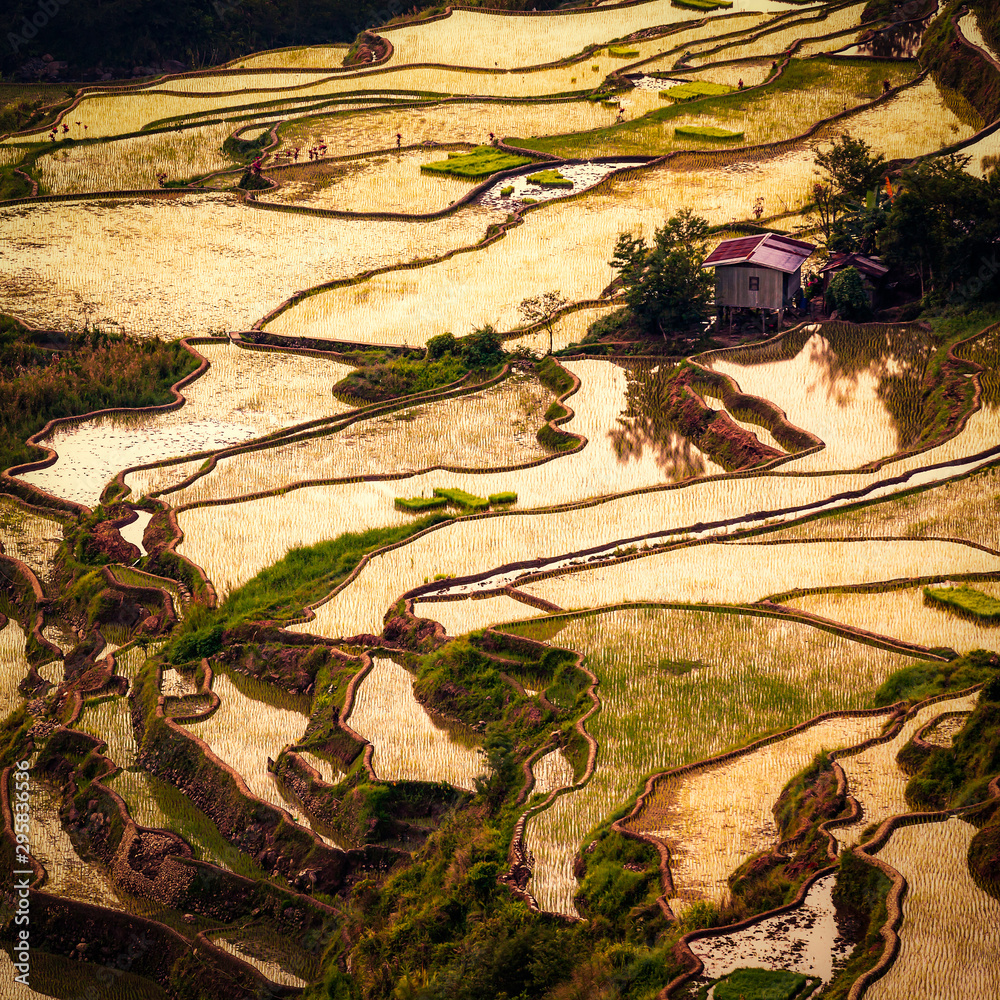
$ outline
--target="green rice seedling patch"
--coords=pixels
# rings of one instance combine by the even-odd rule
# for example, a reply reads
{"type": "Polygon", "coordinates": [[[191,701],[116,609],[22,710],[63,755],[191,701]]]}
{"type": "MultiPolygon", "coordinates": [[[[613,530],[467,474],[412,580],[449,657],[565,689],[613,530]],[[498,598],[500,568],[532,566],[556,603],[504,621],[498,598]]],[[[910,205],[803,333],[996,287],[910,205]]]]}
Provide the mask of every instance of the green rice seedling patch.
{"type": "Polygon", "coordinates": [[[609,46],[608,50],[608,54],[616,58],[631,58],[638,57],[640,53],[638,49],[634,49],[622,46],[609,46]]]}
{"type": "Polygon", "coordinates": [[[429,498],[422,497],[406,498],[397,497],[395,500],[396,507],[408,512],[420,512],[428,510],[437,509],[446,506],[449,502],[448,498],[443,496],[437,496],[429,498]]]}
{"type": "Polygon", "coordinates": [[[564,177],[560,171],[556,169],[550,169],[531,175],[526,179],[531,183],[546,187],[556,187],[571,188],[575,185],[571,179],[564,177]]]}
{"type": "Polygon", "coordinates": [[[434,488],[434,495],[446,499],[448,503],[464,511],[480,511],[488,509],[490,505],[490,500],[472,494],[458,488],[434,488]]]}
{"type": "Polygon", "coordinates": [[[923,594],[933,602],[952,608],[969,615],[978,620],[993,623],[1000,622],[1000,600],[969,586],[946,586],[942,587],[924,587],[923,594]]]}
{"type": "Polygon", "coordinates": [[[470,179],[483,179],[497,172],[523,166],[532,162],[532,158],[507,153],[490,146],[481,146],[466,154],[450,154],[446,160],[421,165],[420,169],[424,172],[445,174],[470,179]]]}
{"type": "MultiPolygon", "coordinates": [[[[718,1000],[789,1000],[799,994],[809,981],[808,976],[783,970],[777,971],[753,968],[737,970],[715,983],[713,995],[718,1000]]],[[[698,0],[671,0],[686,5],[694,5],[698,0]]]]}
{"type": "Polygon", "coordinates": [[[692,138],[736,140],[744,138],[744,133],[710,126],[680,126],[675,129],[675,135],[692,138]]]}
{"type": "Polygon", "coordinates": [[[719,96],[730,93],[735,89],[731,86],[703,81],[697,81],[680,85],[661,92],[661,97],[675,102],[682,102],[712,96],[719,96]]]}
{"type": "Polygon", "coordinates": [[[671,0],[672,6],[689,9],[709,11],[719,9],[727,9],[733,6],[732,0],[671,0]]]}
{"type": "MultiPolygon", "coordinates": [[[[537,861],[531,889],[542,907],[572,914],[576,883],[572,873],[573,858],[588,834],[604,817],[628,803],[647,774],[713,755],[798,723],[822,712],[866,706],[880,683],[910,659],[796,623],[711,612],[637,608],[556,620],[566,624],[549,642],[584,653],[586,665],[598,675],[603,708],[586,726],[601,746],[595,775],[583,789],[563,797],[528,823],[527,839],[537,861]],[[708,666],[677,676],[655,666],[664,659],[702,662],[708,666]]],[[[534,623],[505,626],[504,631],[531,636],[534,623]]],[[[555,622],[541,621],[542,629],[555,622]]]]}
{"type": "Polygon", "coordinates": [[[501,492],[490,494],[488,498],[491,506],[511,505],[517,502],[518,497],[516,492],[509,491],[507,492],[501,492]]]}

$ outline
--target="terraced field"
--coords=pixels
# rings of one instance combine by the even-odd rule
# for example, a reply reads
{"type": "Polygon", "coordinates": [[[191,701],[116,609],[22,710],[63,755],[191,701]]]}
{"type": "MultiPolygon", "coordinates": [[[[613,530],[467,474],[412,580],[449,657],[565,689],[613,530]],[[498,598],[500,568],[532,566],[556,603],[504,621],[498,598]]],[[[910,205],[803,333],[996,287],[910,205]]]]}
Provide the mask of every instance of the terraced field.
{"type": "MultiPolygon", "coordinates": [[[[318,43],[245,54],[220,67],[80,90],[42,125],[0,139],[0,368],[6,411],[35,436],[1,427],[9,461],[0,486],[0,744],[5,861],[32,874],[30,980],[16,996],[240,1000],[265,996],[431,1000],[740,997],[752,981],[885,999],[996,993],[996,739],[1000,630],[985,609],[1000,596],[1000,362],[989,238],[943,279],[943,256],[965,223],[912,223],[906,205],[952,186],[985,207],[967,228],[990,233],[1000,74],[988,4],[644,0],[551,10],[412,9],[349,46],[318,43]],[[806,303],[787,274],[781,309],[725,314],[722,281],[672,300],[650,280],[678,253],[694,289],[704,248],[768,232],[809,242],[806,303]],[[895,270],[877,291],[848,302],[817,272],[840,247],[891,261],[895,270]],[[650,248],[682,208],[703,219],[699,237],[623,265],[630,247],[650,248]],[[154,365],[139,393],[129,356],[174,342],[188,379],[154,365]],[[924,591],[952,582],[980,592],[972,611],[945,606],[924,591]],[[832,171],[845,155],[864,177],[832,171]],[[381,56],[354,65],[362,42],[381,56]]],[[[0,926],[0,998],[20,962],[11,921],[0,926]]]]}

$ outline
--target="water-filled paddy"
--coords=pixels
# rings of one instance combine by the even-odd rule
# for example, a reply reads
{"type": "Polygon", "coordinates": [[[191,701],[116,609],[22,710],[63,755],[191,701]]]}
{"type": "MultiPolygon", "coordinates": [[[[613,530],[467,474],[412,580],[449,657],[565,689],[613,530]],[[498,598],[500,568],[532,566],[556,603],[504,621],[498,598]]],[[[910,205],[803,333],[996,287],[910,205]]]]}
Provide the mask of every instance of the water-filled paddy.
{"type": "MultiPolygon", "coordinates": [[[[1000,628],[971,620],[929,603],[924,596],[922,587],[868,594],[852,593],[811,595],[787,601],[789,605],[840,622],[900,640],[929,647],[946,646],[963,653],[975,649],[1000,650],[1000,628]]],[[[978,589],[983,589],[980,582],[971,585],[978,589]]]]}
{"type": "MultiPolygon", "coordinates": [[[[273,489],[294,482],[365,475],[398,475],[433,466],[469,468],[524,464],[550,454],[535,438],[552,395],[534,379],[515,374],[492,388],[453,399],[419,405],[349,425],[336,434],[220,459],[215,470],[167,498],[173,506],[273,489]]],[[[413,496],[407,483],[399,483],[400,495],[413,496]]]]}
{"type": "Polygon", "coordinates": [[[842,929],[833,897],[835,875],[828,875],[814,882],[800,905],[790,913],[770,917],[730,934],[708,937],[691,942],[691,949],[704,963],[704,979],[720,978],[739,968],[785,969],[829,981],[851,952],[854,944],[842,929]]]}
{"type": "MultiPolygon", "coordinates": [[[[574,856],[590,829],[609,813],[630,801],[647,774],[704,758],[827,711],[864,706],[873,691],[887,675],[912,660],[795,623],[694,611],[630,609],[573,618],[549,642],[584,653],[586,665],[598,675],[602,709],[586,723],[600,746],[594,778],[580,790],[564,796],[528,822],[527,842],[537,861],[531,888],[542,908],[572,913],[576,882],[572,872],[574,856]]],[[[530,625],[510,625],[509,631],[530,635],[530,625]]],[[[775,797],[783,781],[772,783],[775,797]]],[[[796,770],[790,764],[785,780],[796,770]]]]}
{"type": "Polygon", "coordinates": [[[871,334],[859,345],[857,328],[830,324],[804,328],[801,333],[786,336],[777,357],[778,345],[709,355],[703,360],[711,369],[734,379],[742,392],[769,400],[783,410],[791,423],[811,432],[823,440],[825,449],[790,463],[788,471],[801,472],[852,469],[903,450],[920,427],[905,426],[905,390],[917,391],[932,352],[916,331],[871,328],[871,334]]]}
{"type": "Polygon", "coordinates": [[[218,449],[296,423],[331,415],[350,408],[332,397],[332,385],[350,371],[350,366],[318,358],[296,356],[276,351],[249,351],[226,342],[199,345],[197,350],[209,360],[209,370],[182,390],[186,401],[180,408],[165,412],[111,414],[88,421],[63,424],[45,439],[45,445],[56,451],[60,458],[47,468],[24,474],[24,479],[55,495],[93,507],[107,482],[121,469],[172,457],[218,449]]]}
{"type": "Polygon", "coordinates": [[[247,207],[225,194],[209,194],[86,203],[53,203],[0,209],[0,231],[4,238],[0,258],[9,278],[0,292],[0,309],[47,327],[77,328],[84,323],[140,335],[160,335],[170,339],[213,331],[244,330],[294,292],[322,281],[347,277],[372,268],[429,257],[481,240],[491,219],[485,210],[472,207],[431,224],[361,220],[348,223],[247,207]]]}
{"type": "Polygon", "coordinates": [[[30,667],[25,651],[26,637],[24,631],[12,615],[16,614],[4,598],[0,603],[0,610],[7,618],[6,624],[0,631],[0,712],[5,717],[24,701],[18,690],[18,685],[26,677],[30,667]]]}
{"type": "Polygon", "coordinates": [[[62,538],[63,527],[60,522],[42,516],[19,505],[13,498],[3,497],[0,501],[0,541],[4,553],[20,560],[30,567],[43,582],[49,575],[51,564],[62,538]]]}
{"type": "Polygon", "coordinates": [[[484,763],[473,736],[457,726],[446,726],[443,720],[434,720],[413,694],[413,677],[406,669],[383,657],[374,657],[372,668],[356,689],[354,704],[346,723],[375,746],[371,765],[381,780],[415,780],[447,783],[472,791],[476,776],[484,773],[484,763]]]}
{"type": "Polygon", "coordinates": [[[748,603],[798,588],[829,587],[964,572],[1000,572],[1000,558],[953,542],[874,541],[866,542],[827,542],[775,544],[714,544],[672,551],[629,562],[562,575],[523,585],[522,590],[563,607],[596,607],[618,601],[675,601],[748,603]]]}
{"type": "Polygon", "coordinates": [[[860,803],[863,813],[861,820],[850,826],[838,828],[832,831],[842,845],[849,846],[860,842],[863,829],[894,816],[911,811],[905,800],[905,789],[910,777],[902,771],[895,760],[899,752],[918,730],[940,714],[953,711],[972,711],[978,699],[978,691],[968,695],[934,702],[921,708],[905,722],[893,740],[875,745],[857,754],[840,757],[838,761],[847,776],[848,792],[860,803]]]}
{"type": "Polygon", "coordinates": [[[539,613],[538,609],[506,595],[500,595],[477,600],[470,599],[442,602],[415,602],[414,613],[441,623],[449,635],[456,636],[494,624],[536,617],[539,613]]]}
{"type": "Polygon", "coordinates": [[[670,850],[670,872],[676,896],[683,900],[704,899],[721,904],[729,897],[728,875],[755,853],[774,848],[779,838],[772,812],[779,790],[818,753],[851,746],[878,735],[882,730],[886,715],[832,718],[735,759],[657,781],[641,812],[628,822],[629,829],[648,834],[666,843],[670,850]]]}
{"type": "Polygon", "coordinates": [[[899,954],[886,974],[865,993],[874,1000],[905,1000],[916,995],[947,1000],[963,1000],[967,997],[995,994],[1000,987],[1000,903],[973,883],[967,864],[968,847],[977,828],[959,818],[909,826],[896,830],[877,857],[898,870],[908,882],[904,901],[899,954]]]}
{"type": "MultiPolygon", "coordinates": [[[[507,17],[487,12],[458,10],[442,21],[385,30],[385,36],[391,40],[396,50],[393,61],[407,62],[440,61],[442,52],[449,52],[453,63],[505,68],[539,64],[574,55],[590,44],[614,40],[644,28],[697,19],[702,13],[674,6],[664,0],[629,7],[592,10],[583,14],[550,12],[533,17],[507,17]],[[483,52],[491,54],[492,62],[482,58],[483,52]]],[[[790,8],[779,0],[736,0],[731,12],[752,11],[783,12],[790,8]]],[[[722,11],[711,18],[702,32],[708,36],[730,29],[729,11],[722,11]]],[[[660,45],[670,44],[670,35],[658,40],[660,45]]],[[[585,60],[588,67],[593,60],[585,60]]]]}
{"type": "Polygon", "coordinates": [[[220,707],[206,719],[183,723],[191,733],[207,743],[215,755],[238,772],[253,795],[291,814],[295,820],[308,828],[309,821],[299,809],[280,794],[267,766],[268,757],[275,759],[285,747],[298,741],[304,733],[308,721],[309,699],[291,695],[248,678],[241,678],[237,684],[226,675],[219,673],[213,678],[213,690],[221,700],[220,707]]]}

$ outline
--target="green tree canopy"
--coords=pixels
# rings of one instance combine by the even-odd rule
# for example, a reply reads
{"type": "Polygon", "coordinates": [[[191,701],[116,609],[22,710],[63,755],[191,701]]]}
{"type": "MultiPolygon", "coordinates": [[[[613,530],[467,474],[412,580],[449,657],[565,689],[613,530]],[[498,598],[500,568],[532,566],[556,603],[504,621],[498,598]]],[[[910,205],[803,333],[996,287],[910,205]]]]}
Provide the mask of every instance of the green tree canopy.
{"type": "Polygon", "coordinates": [[[879,239],[887,264],[918,275],[923,293],[965,301],[996,296],[1000,291],[1000,171],[995,169],[983,180],[967,172],[969,157],[952,155],[924,160],[903,172],[900,188],[879,239]]]}
{"type": "Polygon", "coordinates": [[[653,245],[649,246],[643,237],[636,238],[627,232],[620,235],[610,264],[620,275],[625,291],[626,302],[640,328],[647,333],[659,332],[666,341],[673,338],[678,330],[691,327],[705,316],[714,285],[712,274],[700,268],[707,251],[708,221],[685,208],[655,231],[653,245]]]}

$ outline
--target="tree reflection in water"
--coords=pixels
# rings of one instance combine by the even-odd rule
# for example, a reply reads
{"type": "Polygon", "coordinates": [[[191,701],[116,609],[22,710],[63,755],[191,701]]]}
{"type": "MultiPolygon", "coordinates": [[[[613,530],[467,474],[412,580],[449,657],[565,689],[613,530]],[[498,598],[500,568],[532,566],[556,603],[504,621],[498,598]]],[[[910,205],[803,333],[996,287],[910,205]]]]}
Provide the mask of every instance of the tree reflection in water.
{"type": "Polygon", "coordinates": [[[673,425],[666,415],[666,394],[665,379],[674,370],[671,366],[633,362],[625,366],[627,381],[626,406],[617,419],[617,426],[608,431],[611,443],[619,463],[624,465],[631,461],[639,461],[648,448],[658,468],[663,469],[666,479],[673,481],[704,475],[709,471],[709,464],[701,451],[673,425]]]}

